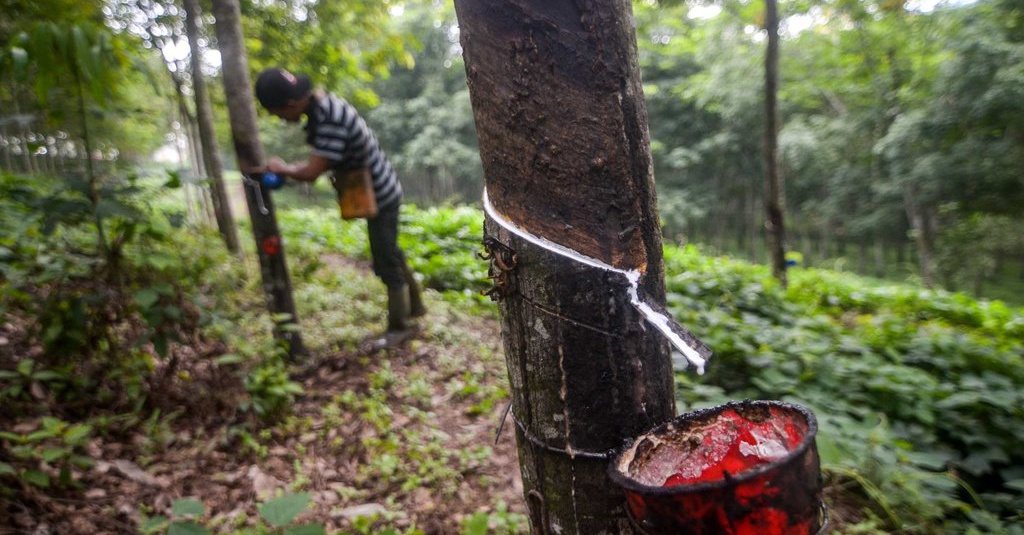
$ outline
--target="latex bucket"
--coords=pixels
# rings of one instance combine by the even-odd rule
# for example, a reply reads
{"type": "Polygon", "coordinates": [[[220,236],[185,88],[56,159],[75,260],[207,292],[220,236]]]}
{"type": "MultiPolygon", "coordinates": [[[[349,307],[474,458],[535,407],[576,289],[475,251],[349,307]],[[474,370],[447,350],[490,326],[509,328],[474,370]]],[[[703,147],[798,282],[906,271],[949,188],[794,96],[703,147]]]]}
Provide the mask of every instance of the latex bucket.
{"type": "Polygon", "coordinates": [[[777,401],[742,401],[684,414],[630,441],[615,454],[609,466],[609,477],[624,490],[629,514],[638,531],[652,535],[811,535],[825,532],[827,521],[821,496],[822,488],[819,459],[815,443],[817,423],[813,413],[802,407],[777,401]]]}

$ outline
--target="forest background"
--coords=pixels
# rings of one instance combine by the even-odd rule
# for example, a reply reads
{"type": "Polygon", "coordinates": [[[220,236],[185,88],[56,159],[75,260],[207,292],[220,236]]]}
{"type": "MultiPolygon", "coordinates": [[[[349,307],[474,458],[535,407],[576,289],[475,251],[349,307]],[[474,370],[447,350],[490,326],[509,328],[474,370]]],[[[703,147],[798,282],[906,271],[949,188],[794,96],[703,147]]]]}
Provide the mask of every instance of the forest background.
{"type": "MultiPolygon", "coordinates": [[[[1024,239],[1018,231],[1024,191],[1020,177],[1022,139],[1019,7],[1010,0],[959,5],[905,2],[786,2],[781,4],[780,163],[785,185],[787,244],[791,260],[1019,303],[1024,281],[1024,239]]],[[[765,257],[763,229],[763,33],[760,29],[763,6],[756,2],[689,3],[652,1],[634,3],[663,225],[667,238],[758,261],[765,257]]],[[[445,4],[401,3],[378,8],[361,2],[339,3],[280,2],[244,11],[253,69],[281,63],[314,75],[319,85],[346,96],[363,109],[408,182],[411,200],[423,203],[476,202],[483,185],[453,9],[445,4]]],[[[117,32],[118,52],[148,67],[117,81],[118,97],[96,128],[96,146],[112,160],[139,163],[168,141],[168,132],[190,136],[196,126],[181,120],[179,107],[154,47],[162,51],[179,92],[191,90],[181,10],[163,9],[159,2],[111,3],[103,7],[49,6],[9,10],[0,36],[9,42],[27,22],[52,18],[105,25],[117,32]],[[156,120],[126,125],[130,113],[145,113],[156,120]],[[155,99],[151,82],[163,87],[163,98],[155,99]],[[118,121],[120,128],[106,128],[104,121],[118,121]]],[[[32,98],[22,97],[7,78],[1,166],[16,171],[46,167],[48,158],[73,145],[80,129],[64,110],[40,114],[32,98]]],[[[303,150],[300,129],[283,129],[265,116],[264,140],[269,152],[298,158],[303,150]]],[[[218,105],[221,147],[230,147],[224,107],[218,105]]],[[[206,65],[210,76],[217,73],[215,49],[206,65]]]]}
{"type": "MultiPolygon", "coordinates": [[[[717,361],[707,377],[677,376],[680,410],[742,397],[785,398],[821,409],[823,457],[842,532],[1020,532],[1024,475],[1020,441],[1024,280],[1024,10],[1013,0],[958,3],[782,1],[780,133],[788,257],[801,274],[784,290],[752,264],[765,262],[762,140],[763,4],[756,2],[701,3],[645,0],[633,2],[674,313],[715,349],[717,361]]],[[[185,369],[183,324],[205,333],[222,302],[193,311],[177,302],[204,290],[200,279],[233,260],[198,252],[211,209],[205,171],[201,170],[183,8],[171,2],[4,1],[1,21],[0,166],[4,170],[1,257],[5,317],[0,397],[7,400],[0,471],[7,490],[71,488],[90,459],[85,447],[95,436],[164,421],[153,400],[154,370],[185,369]],[[68,403],[111,379],[95,360],[119,345],[117,327],[133,317],[137,323],[126,361],[113,369],[139,384],[98,405],[112,414],[134,413],[138,422],[97,420],[97,414],[68,403]],[[106,323],[87,318],[103,307],[93,298],[113,288],[126,299],[106,323]],[[176,255],[176,249],[194,251],[198,265],[176,255]],[[155,162],[154,153],[170,151],[172,164],[155,162]]],[[[396,163],[412,203],[409,232],[431,238],[414,265],[443,299],[477,305],[485,268],[473,259],[480,234],[474,211],[483,183],[453,8],[444,2],[306,1],[241,3],[251,67],[286,65],[357,104],[396,163]]],[[[267,428],[243,428],[233,436],[260,452],[260,429],[279,429],[288,404],[303,391],[268,354],[230,339],[215,355],[223,367],[245,360],[244,411],[267,428]]],[[[358,259],[364,246],[351,231],[325,228],[306,209],[331,205],[327,189],[293,187],[281,195],[286,238],[297,250],[297,277],[307,277],[319,267],[303,253],[329,246],[358,259]]],[[[234,163],[209,15],[200,41],[225,165],[234,163]]],[[[303,131],[261,116],[261,134],[269,152],[293,159],[304,157],[303,131]]],[[[504,512],[483,519],[513,531],[504,512]]],[[[411,529],[384,517],[375,529],[411,529]]],[[[472,399],[494,404],[497,388],[472,399]]],[[[227,173],[228,183],[240,188],[238,174],[227,173]]]]}

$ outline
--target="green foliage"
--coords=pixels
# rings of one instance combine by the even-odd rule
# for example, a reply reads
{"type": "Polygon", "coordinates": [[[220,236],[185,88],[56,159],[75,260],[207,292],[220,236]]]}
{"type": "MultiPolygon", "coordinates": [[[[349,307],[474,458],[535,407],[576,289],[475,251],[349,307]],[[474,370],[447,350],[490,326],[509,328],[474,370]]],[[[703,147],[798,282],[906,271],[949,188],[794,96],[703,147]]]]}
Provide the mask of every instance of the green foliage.
{"type": "MultiPolygon", "coordinates": [[[[25,51],[35,80],[34,86],[37,99],[45,104],[51,90],[62,83],[61,76],[70,76],[78,90],[85,90],[96,103],[106,103],[108,93],[116,86],[116,70],[123,65],[125,59],[114,46],[110,34],[98,26],[85,24],[64,25],[55,23],[40,23],[15,39],[16,46],[25,51]]],[[[30,71],[26,64],[25,72],[30,71]]]]}
{"type": "Polygon", "coordinates": [[[150,328],[138,343],[151,342],[161,357],[168,356],[168,342],[177,341],[178,324],[189,319],[183,308],[179,291],[184,269],[179,245],[172,245],[172,226],[162,214],[154,211],[150,203],[155,193],[132,174],[121,180],[111,180],[103,187],[104,199],[96,207],[96,215],[106,223],[108,241],[105,247],[92,243],[88,236],[96,230],[95,221],[82,215],[88,212],[88,184],[72,179],[66,181],[37,177],[32,180],[10,175],[0,175],[0,188],[5,194],[0,206],[3,210],[4,230],[0,235],[0,269],[6,283],[0,288],[5,304],[13,302],[38,318],[38,337],[52,357],[88,356],[96,350],[115,350],[118,343],[111,338],[110,328],[125,316],[136,316],[150,328]],[[134,274],[131,282],[125,277],[124,268],[131,268],[134,274]]]}
{"type": "Polygon", "coordinates": [[[37,362],[31,359],[24,359],[18,363],[14,371],[0,369],[0,401],[7,401],[19,399],[27,395],[34,384],[46,385],[48,383],[58,383],[64,380],[64,376],[56,371],[45,369],[37,369],[37,362]]]}
{"type": "Polygon", "coordinates": [[[461,535],[512,535],[525,532],[529,529],[527,519],[524,515],[508,512],[506,503],[501,502],[493,512],[478,512],[465,519],[462,528],[461,535]]]}
{"type": "MultiPolygon", "coordinates": [[[[325,535],[326,531],[321,524],[305,524],[293,525],[298,516],[309,507],[309,495],[303,494],[285,494],[259,505],[260,523],[253,528],[238,533],[257,535],[325,535]]],[[[206,513],[205,506],[199,501],[192,499],[180,499],[173,502],[170,518],[162,516],[144,518],[139,528],[143,535],[165,534],[170,535],[209,535],[213,533],[199,521],[206,513]]]]}
{"type": "Polygon", "coordinates": [[[279,528],[283,527],[289,524],[301,513],[309,506],[309,497],[307,493],[300,494],[286,495],[272,500],[260,506],[259,511],[262,518],[270,525],[279,528]]]}
{"type": "MultiPolygon", "coordinates": [[[[1010,2],[965,4],[925,8],[894,2],[841,2],[817,5],[806,2],[782,2],[779,7],[783,25],[780,67],[780,152],[786,183],[786,233],[790,246],[814,261],[854,256],[842,244],[869,244],[895,251],[895,244],[918,245],[932,261],[917,259],[916,272],[926,283],[996,295],[993,278],[1015,279],[1019,263],[1008,277],[995,266],[1020,257],[1024,246],[1003,237],[1020,226],[1021,170],[1022,62],[1021,34],[1007,25],[1021,18],[1010,2]]],[[[662,220],[668,235],[762,261],[763,205],[761,76],[764,45],[758,2],[725,2],[709,7],[676,2],[634,2],[662,220]]],[[[850,267],[866,272],[876,266],[857,260],[850,267]]]]}
{"type": "Polygon", "coordinates": [[[40,420],[38,430],[25,434],[0,431],[0,439],[13,459],[13,464],[0,462],[0,477],[17,477],[26,483],[39,488],[49,488],[53,484],[49,467],[54,467],[58,473],[57,486],[65,488],[75,486],[73,470],[88,468],[93,465],[93,459],[82,452],[85,446],[92,436],[93,428],[87,424],[72,424],[53,417],[45,417],[40,420]]]}
{"type": "Polygon", "coordinates": [[[255,71],[272,66],[283,66],[296,72],[310,74],[316,83],[340,94],[360,107],[377,104],[377,96],[368,86],[373,78],[387,76],[390,66],[410,66],[413,60],[407,49],[410,40],[408,36],[395,30],[388,24],[389,4],[372,0],[341,1],[329,0],[313,3],[292,0],[272,3],[242,1],[243,27],[251,67],[255,71]]]}
{"type": "Polygon", "coordinates": [[[402,231],[400,245],[406,253],[411,267],[417,272],[423,274],[425,285],[440,290],[455,290],[470,294],[477,294],[489,286],[485,265],[476,254],[482,250],[482,246],[478,246],[483,236],[483,219],[479,211],[465,206],[420,208],[408,206],[403,209],[402,231]]]}
{"type": "MultiPolygon", "coordinates": [[[[423,285],[439,290],[453,290],[475,298],[491,284],[486,275],[486,265],[477,255],[481,250],[483,217],[480,211],[466,206],[446,206],[423,208],[408,204],[403,206],[399,240],[411,268],[423,276],[423,285]]],[[[364,222],[342,222],[334,210],[300,208],[283,210],[279,215],[282,229],[290,247],[289,251],[311,260],[324,253],[340,254],[345,256],[369,259],[369,251],[364,222]]]]}
{"type": "Polygon", "coordinates": [[[272,420],[282,417],[288,410],[296,395],[302,394],[303,390],[300,385],[290,379],[285,359],[287,354],[283,349],[274,353],[272,357],[263,359],[254,367],[248,371],[244,381],[246,391],[251,395],[251,404],[247,403],[242,406],[243,410],[251,408],[258,416],[268,420],[272,420]]]}
{"type": "MultiPolygon", "coordinates": [[[[716,351],[705,377],[695,378],[683,372],[676,377],[680,408],[695,408],[746,397],[784,399],[811,407],[820,419],[818,442],[829,484],[842,490],[843,508],[852,507],[864,520],[842,526],[843,533],[878,533],[917,526],[918,532],[964,531],[991,521],[1007,530],[1016,529],[1015,513],[1022,501],[1017,466],[1024,464],[1016,445],[1021,439],[1021,387],[1024,382],[1024,312],[999,302],[977,301],[962,294],[928,291],[909,286],[884,286],[851,276],[822,270],[793,270],[790,288],[783,290],[764,267],[701,255],[695,248],[665,247],[668,303],[676,317],[716,351]]],[[[396,485],[418,484],[424,475],[398,469],[399,458],[414,458],[390,432],[394,415],[381,399],[344,398],[339,413],[361,413],[381,434],[362,445],[374,454],[367,470],[396,485]]],[[[414,248],[432,234],[449,237],[443,256],[455,259],[479,248],[476,228],[468,230],[483,214],[467,208],[456,214],[411,209],[403,231],[419,237],[407,245],[414,248]],[[427,213],[442,220],[427,224],[427,213]]],[[[384,369],[369,379],[381,389],[398,388],[419,391],[415,378],[398,379],[384,369]]],[[[336,224],[315,239],[362,253],[361,237],[340,239],[336,224]]],[[[455,375],[447,390],[454,395],[479,395],[474,378],[455,375]]],[[[446,271],[444,284],[456,288],[474,285],[473,270],[462,274],[446,271]]],[[[312,217],[301,224],[306,232],[320,223],[312,217]]],[[[475,518],[464,529],[479,529],[483,520],[475,518]]],[[[430,438],[417,438],[429,450],[430,438]]],[[[419,265],[429,280],[432,272],[419,265]]]]}
{"type": "Polygon", "coordinates": [[[913,529],[928,533],[965,530],[975,519],[963,511],[982,511],[1001,526],[1017,525],[1024,496],[1009,484],[1019,478],[1024,458],[1019,450],[1024,401],[1024,311],[996,302],[979,302],[965,296],[905,287],[871,285],[856,277],[818,270],[793,270],[788,291],[775,284],[766,268],[699,254],[695,248],[665,248],[669,306],[677,318],[717,352],[705,377],[695,378],[682,373],[677,379],[681,407],[695,407],[738,398],[782,399],[812,407],[820,422],[818,441],[824,468],[832,485],[854,485],[864,504],[883,529],[913,529]]]}

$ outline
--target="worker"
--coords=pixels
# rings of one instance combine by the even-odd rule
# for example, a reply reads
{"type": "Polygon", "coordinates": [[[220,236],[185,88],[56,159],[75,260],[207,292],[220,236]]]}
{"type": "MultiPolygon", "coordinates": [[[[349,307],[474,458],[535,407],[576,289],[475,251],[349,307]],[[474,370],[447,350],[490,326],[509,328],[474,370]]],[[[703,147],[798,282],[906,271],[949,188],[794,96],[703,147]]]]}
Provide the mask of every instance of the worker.
{"type": "Polygon", "coordinates": [[[354,106],[338,96],[312,87],[310,76],[293,74],[282,68],[270,68],[261,72],[256,80],[255,93],[262,106],[271,114],[292,123],[298,122],[305,116],[306,143],[312,148],[305,162],[289,163],[275,156],[268,160],[266,171],[299,181],[312,182],[330,170],[332,182],[339,193],[339,200],[344,218],[363,217],[367,219],[367,229],[374,273],[382,280],[387,289],[387,328],[383,336],[374,340],[373,345],[381,347],[394,347],[413,335],[415,325],[411,318],[423,316],[426,312],[418,284],[398,243],[399,215],[402,198],[402,187],[394,169],[371,130],[354,106]],[[364,200],[359,200],[360,182],[365,182],[364,200]],[[353,208],[356,213],[346,214],[346,208],[353,208]]]}

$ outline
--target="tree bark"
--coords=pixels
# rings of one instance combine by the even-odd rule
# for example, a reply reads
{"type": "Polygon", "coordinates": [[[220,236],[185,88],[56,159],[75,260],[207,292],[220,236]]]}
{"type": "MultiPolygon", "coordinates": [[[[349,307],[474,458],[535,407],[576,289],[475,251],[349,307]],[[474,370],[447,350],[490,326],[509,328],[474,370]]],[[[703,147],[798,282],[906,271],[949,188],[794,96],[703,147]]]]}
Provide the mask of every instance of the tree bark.
{"type": "Polygon", "coordinates": [[[15,170],[10,150],[11,140],[12,139],[7,133],[5,125],[0,131],[0,139],[3,151],[4,169],[10,172],[14,172],[15,170]]]}
{"type": "MultiPolygon", "coordinates": [[[[233,141],[239,168],[244,175],[248,169],[262,168],[265,159],[257,128],[256,110],[248,72],[248,66],[241,26],[241,18],[238,0],[213,0],[213,13],[216,19],[216,32],[222,59],[222,74],[229,114],[233,141]]],[[[297,327],[298,319],[295,309],[291,282],[288,274],[283,244],[281,240],[271,195],[258,186],[251,185],[244,188],[259,260],[264,291],[268,298],[270,310],[275,317],[275,338],[287,343],[289,354],[293,359],[306,353],[297,327]]]]}
{"type": "Polygon", "coordinates": [[[779,46],[778,20],[776,0],[765,0],[766,12],[765,26],[768,34],[768,41],[765,60],[765,126],[764,137],[765,199],[767,239],[773,275],[783,286],[787,285],[785,250],[784,196],[778,161],[778,114],[777,105],[779,46]]]}
{"type": "Polygon", "coordinates": [[[613,488],[606,476],[608,450],[674,415],[673,378],[667,343],[656,330],[645,325],[630,299],[626,271],[636,274],[638,295],[660,308],[665,300],[663,257],[645,109],[638,67],[633,21],[628,2],[617,0],[455,0],[485,179],[487,207],[485,244],[491,256],[495,286],[491,295],[501,302],[502,332],[512,392],[512,414],[533,534],[633,534],[620,489],[613,488]]]}
{"type": "Polygon", "coordinates": [[[926,208],[920,204],[915,185],[906,184],[903,192],[905,206],[917,248],[919,267],[923,285],[931,289],[934,285],[933,257],[934,247],[934,230],[932,226],[933,219],[928,215],[926,208]]]}
{"type": "Polygon", "coordinates": [[[199,42],[199,25],[200,9],[198,0],[183,0],[186,14],[186,31],[191,51],[191,61],[192,83],[196,108],[197,119],[205,169],[211,180],[210,186],[215,215],[219,231],[229,251],[235,254],[240,254],[239,238],[223,177],[223,166],[216,140],[213,115],[205,80],[201,68],[202,52],[199,42]]]}

